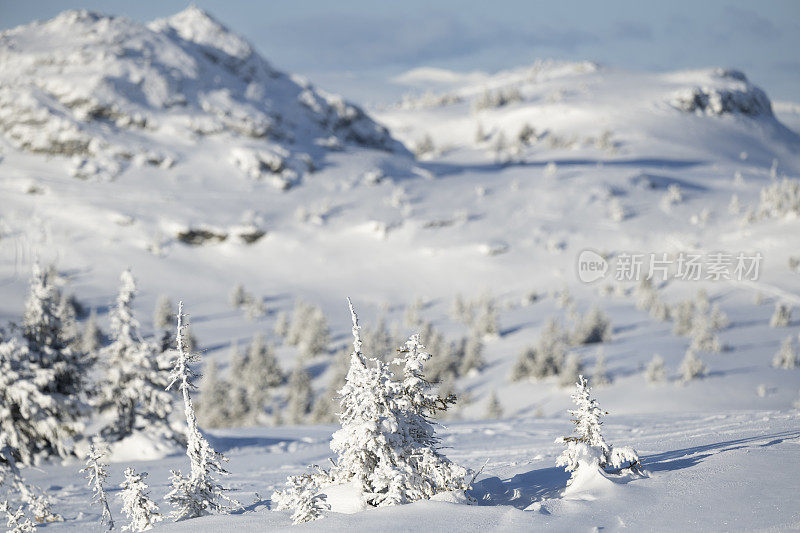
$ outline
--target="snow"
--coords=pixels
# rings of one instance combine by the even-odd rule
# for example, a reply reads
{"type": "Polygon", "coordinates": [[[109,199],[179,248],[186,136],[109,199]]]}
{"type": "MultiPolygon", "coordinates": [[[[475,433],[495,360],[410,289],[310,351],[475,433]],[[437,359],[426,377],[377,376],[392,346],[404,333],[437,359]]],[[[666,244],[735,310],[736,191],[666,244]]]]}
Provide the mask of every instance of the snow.
{"type": "MultiPolygon", "coordinates": [[[[145,342],[162,331],[148,319],[160,296],[185,300],[204,360],[217,362],[221,378],[232,378],[231,346],[243,349],[261,334],[285,376],[300,363],[317,398],[327,393],[351,329],[345,296],[357,303],[366,332],[382,321],[391,339],[365,335],[365,346],[398,345],[421,328],[437,338],[440,358],[462,339],[482,343],[477,367],[451,372],[445,384],[460,400],[438,430],[448,460],[480,473],[466,495],[444,492],[427,501],[368,510],[351,485],[324,488],[331,511],[314,523],[291,526],[290,512],[276,511],[268,496],[313,463],[327,468],[334,425],[269,426],[286,407],[290,387],[280,379],[268,391],[274,401],[244,428],[202,429],[210,447],[228,457],[224,483],[244,510],[155,526],[164,531],[362,530],[562,530],[782,530],[800,527],[795,491],[800,464],[799,370],[771,366],[787,337],[797,346],[800,281],[795,265],[799,227],[795,181],[800,173],[799,103],[773,102],[739,72],[708,69],[666,73],[630,72],[605,65],[544,61],[493,74],[418,68],[397,80],[419,91],[393,106],[363,110],[271,66],[246,41],[195,7],[148,25],[78,10],[0,33],[0,327],[22,316],[31,263],[56,261],[56,269],[106,333],[120,273],[130,267],[140,289],[134,306],[145,342]],[[601,312],[583,325],[602,332],[603,343],[556,346],[589,376],[602,356],[608,383],[591,384],[604,415],[603,437],[636,450],[647,476],[582,471],[567,490],[568,473],[554,463],[564,447],[553,440],[570,433],[570,392],[559,375],[509,380],[519,355],[539,346],[552,318],[570,332],[596,307],[601,312]],[[764,258],[758,281],[655,281],[648,290],[613,280],[613,267],[592,283],[579,282],[576,263],[583,250],[611,260],[622,253],[759,252],[764,258]],[[300,300],[317,309],[317,333],[299,344],[315,347],[306,354],[274,331],[300,300]],[[477,320],[451,316],[457,294],[469,305],[477,320]],[[700,288],[708,292],[708,307],[699,315],[680,302],[697,302],[700,288]],[[418,161],[407,151],[428,137],[433,149],[418,161]],[[228,296],[239,283],[249,305],[230,306],[228,296]],[[714,305],[729,319],[715,326],[714,305]],[[687,94],[704,108],[682,106],[687,94]],[[741,207],[729,212],[734,194],[741,207]]],[[[149,474],[150,496],[165,512],[170,469],[185,468],[185,450],[137,432],[110,447],[107,490],[113,494],[128,466],[149,474]]],[[[47,491],[65,521],[46,525],[52,532],[96,529],[99,515],[74,457],[23,470],[26,481],[47,491]]],[[[122,523],[121,502],[109,497],[112,515],[122,523]]],[[[92,420],[87,435],[103,422],[92,420]]]]}

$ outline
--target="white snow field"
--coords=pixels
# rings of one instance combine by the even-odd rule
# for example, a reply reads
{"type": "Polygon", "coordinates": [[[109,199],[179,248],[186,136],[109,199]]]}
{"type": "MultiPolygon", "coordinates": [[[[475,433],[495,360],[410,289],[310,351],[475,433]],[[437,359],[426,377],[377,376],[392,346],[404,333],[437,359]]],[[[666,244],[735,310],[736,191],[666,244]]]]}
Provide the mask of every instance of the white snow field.
{"type": "MultiPolygon", "coordinates": [[[[404,83],[436,81],[439,88],[369,112],[274,68],[238,35],[193,6],[172,17],[144,25],[125,19],[76,10],[0,33],[0,326],[21,321],[33,261],[55,265],[67,292],[96,314],[105,332],[122,270],[130,267],[138,285],[135,308],[144,338],[160,334],[150,317],[159,295],[183,301],[204,362],[216,362],[221,376],[234,376],[231,352],[263,333],[285,374],[299,365],[308,375],[316,401],[322,401],[351,343],[347,297],[352,298],[366,332],[383,322],[394,347],[419,330],[437,362],[463,338],[482,340],[484,364],[443,374],[440,391],[455,392],[459,402],[439,420],[442,451],[451,461],[479,472],[466,495],[450,492],[423,501],[344,514],[326,510],[318,521],[293,526],[289,511],[276,511],[270,495],[309,464],[327,465],[335,422],[315,425],[310,412],[297,421],[289,382],[270,388],[268,405],[247,420],[247,427],[203,428],[210,444],[230,460],[223,482],[243,508],[228,513],[154,524],[163,531],[366,530],[374,531],[585,530],[727,531],[800,529],[800,361],[794,355],[772,364],[786,338],[800,351],[800,102],[771,103],[768,96],[736,69],[712,69],[657,74],[630,72],[591,63],[542,62],[491,75],[422,69],[404,75],[404,83]],[[570,433],[571,384],[580,372],[588,377],[604,416],[603,433],[609,443],[636,448],[644,472],[577,477],[565,493],[570,475],[555,463],[564,446],[553,441],[570,433]],[[518,358],[529,346],[544,351],[548,319],[556,318],[571,332],[594,306],[611,322],[601,342],[565,341],[552,373],[519,372],[518,358]],[[298,299],[320,307],[331,331],[324,348],[304,357],[274,330],[298,299]],[[631,254],[666,254],[672,268],[665,279],[616,281],[616,268],[631,254]],[[727,254],[728,277],[703,270],[700,281],[681,280],[674,268],[681,253],[700,255],[707,270],[715,253],[727,254]],[[604,279],[582,283],[577,258],[587,248],[611,262],[604,279]],[[761,258],[757,279],[738,280],[733,273],[737,255],[761,258]],[[238,283],[259,303],[254,312],[231,307],[228,296],[238,283]],[[683,363],[689,346],[706,368],[694,373],[683,363]],[[795,312],[785,320],[773,320],[778,303],[795,312]],[[656,353],[663,359],[663,377],[652,369],[656,353]],[[497,332],[482,329],[496,311],[497,332]],[[453,313],[459,294],[469,311],[453,313]]],[[[22,468],[24,479],[46,491],[65,521],[40,525],[46,531],[101,531],[99,507],[79,470],[99,418],[93,415],[74,444],[79,455],[22,468]]],[[[152,499],[168,514],[169,469],[187,469],[185,449],[136,434],[113,446],[107,484],[110,507],[118,528],[126,524],[117,495],[127,466],[148,474],[152,499]]],[[[186,425],[176,402],[172,425],[186,425]]]]}

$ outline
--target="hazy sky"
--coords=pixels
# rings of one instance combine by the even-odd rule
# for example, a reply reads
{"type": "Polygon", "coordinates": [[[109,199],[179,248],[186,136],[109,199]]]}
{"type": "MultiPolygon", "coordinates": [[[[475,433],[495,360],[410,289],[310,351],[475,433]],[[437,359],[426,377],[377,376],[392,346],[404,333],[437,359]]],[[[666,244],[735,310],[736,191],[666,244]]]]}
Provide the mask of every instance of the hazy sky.
{"type": "MultiPolygon", "coordinates": [[[[629,69],[658,70],[712,66],[739,67],[774,99],[800,101],[800,0],[750,2],[726,0],[658,1],[518,1],[470,2],[405,0],[401,2],[319,0],[256,2],[224,0],[198,0],[194,2],[233,30],[243,33],[277,68],[304,75],[320,86],[363,102],[384,102],[407,90],[388,81],[392,76],[421,65],[463,70],[497,70],[529,63],[538,58],[586,59],[629,69]]],[[[48,18],[67,8],[88,8],[144,21],[178,12],[189,4],[184,1],[163,0],[151,2],[36,0],[0,0],[0,28],[12,27],[35,19],[48,18]]]]}

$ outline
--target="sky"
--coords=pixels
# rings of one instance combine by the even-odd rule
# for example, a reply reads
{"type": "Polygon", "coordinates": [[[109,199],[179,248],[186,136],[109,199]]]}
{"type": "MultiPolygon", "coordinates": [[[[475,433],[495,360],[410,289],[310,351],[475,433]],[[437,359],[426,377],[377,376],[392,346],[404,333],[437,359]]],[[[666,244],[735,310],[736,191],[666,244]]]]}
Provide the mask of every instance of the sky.
{"type": "MultiPolygon", "coordinates": [[[[459,2],[452,0],[405,0],[401,2],[303,0],[258,2],[238,0],[195,0],[195,4],[232,29],[242,34],[277,68],[304,76],[319,86],[365,104],[388,103],[410,89],[392,80],[402,73],[416,67],[435,67],[464,71],[494,71],[528,64],[538,59],[589,60],[619,68],[654,71],[704,67],[733,67],[744,71],[753,82],[765,89],[772,99],[800,102],[800,0],[733,1],[729,0],[675,0],[668,2],[608,0],[554,1],[515,0],[487,2],[459,2]]],[[[49,18],[68,8],[85,8],[145,21],[175,13],[189,5],[186,1],[50,0],[0,0],[0,30],[35,20],[49,18]]]]}

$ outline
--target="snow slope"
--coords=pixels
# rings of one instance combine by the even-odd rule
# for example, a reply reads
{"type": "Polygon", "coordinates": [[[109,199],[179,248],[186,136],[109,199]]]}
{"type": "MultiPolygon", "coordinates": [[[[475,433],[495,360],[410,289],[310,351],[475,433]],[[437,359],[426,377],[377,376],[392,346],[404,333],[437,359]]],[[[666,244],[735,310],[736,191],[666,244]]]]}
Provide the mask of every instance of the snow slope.
{"type": "MultiPolygon", "coordinates": [[[[131,266],[141,288],[136,309],[148,335],[150,314],[159,293],[184,300],[205,356],[227,368],[231,344],[245,345],[258,332],[266,333],[285,369],[293,368],[296,351],[272,334],[278,312],[291,310],[296,297],[321,305],[334,333],[329,352],[305,363],[318,394],[327,386],[335,350],[348,342],[349,320],[344,297],[352,297],[367,327],[381,317],[403,337],[417,328],[402,322],[408,304],[420,297],[422,317],[454,341],[469,331],[449,315],[454,296],[492,295],[499,308],[500,338],[485,340],[486,368],[454,382],[460,401],[447,434],[448,456],[475,468],[493,456],[474,491],[481,504],[472,508],[436,501],[324,520],[306,527],[386,527],[385,519],[443,529],[467,514],[470,528],[590,528],[737,529],[798,527],[798,508],[788,495],[797,473],[797,410],[800,370],[773,369],[771,362],[783,338],[797,337],[800,277],[790,261],[798,256],[799,213],[744,219],[748,206],[757,211],[762,188],[800,173],[800,139],[792,122],[798,104],[782,103],[773,110],[767,96],[736,70],[708,70],[662,74],[633,73],[593,64],[543,62],[499,74],[436,75],[453,87],[367,113],[269,65],[245,41],[195,8],[145,26],[124,19],[76,11],[0,33],[0,324],[19,319],[32,260],[54,261],[79,299],[105,319],[121,270],[131,266]],[[637,446],[653,475],[581,502],[559,499],[567,475],[554,468],[554,438],[568,431],[569,393],[554,380],[508,382],[517,355],[536,342],[548,317],[571,321],[573,312],[558,305],[565,287],[579,313],[597,304],[610,316],[614,335],[602,347],[612,384],[597,389],[611,441],[637,446]],[[710,368],[705,378],[681,385],[676,374],[690,341],[635,306],[635,283],[578,282],[577,255],[587,247],[617,258],[623,252],[760,252],[765,257],[757,283],[665,281],[657,290],[670,305],[705,289],[731,321],[718,335],[728,350],[698,355],[710,368]],[[228,292],[239,281],[266,303],[267,315],[250,321],[227,304],[228,292]],[[642,372],[656,352],[664,358],[668,381],[649,387],[642,372]],[[770,328],[773,305],[783,300],[796,308],[788,327],[770,328]],[[491,391],[496,391],[507,420],[481,423],[491,391]],[[416,160],[404,146],[415,149],[429,135],[432,147],[416,160]],[[679,187],[681,200],[667,201],[670,185],[679,187]],[[729,209],[734,194],[741,207],[729,209]]],[[[244,528],[289,527],[287,515],[265,511],[271,488],[306,464],[326,458],[331,427],[263,428],[215,431],[215,444],[231,457],[233,495],[247,504],[260,494],[252,513],[158,527],[222,529],[236,521],[244,528]]],[[[27,473],[37,483],[50,489],[72,521],[47,527],[84,531],[95,517],[75,463],[27,473]]],[[[184,464],[181,455],[141,463],[159,496],[165,491],[167,470],[184,464]]],[[[590,374],[599,354],[597,345],[575,347],[590,374]]],[[[166,452],[141,448],[152,459],[166,452]]],[[[111,468],[116,480],[126,464],[111,468]]]]}

